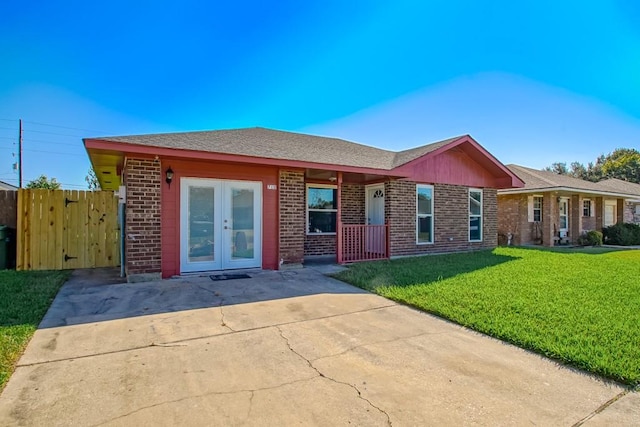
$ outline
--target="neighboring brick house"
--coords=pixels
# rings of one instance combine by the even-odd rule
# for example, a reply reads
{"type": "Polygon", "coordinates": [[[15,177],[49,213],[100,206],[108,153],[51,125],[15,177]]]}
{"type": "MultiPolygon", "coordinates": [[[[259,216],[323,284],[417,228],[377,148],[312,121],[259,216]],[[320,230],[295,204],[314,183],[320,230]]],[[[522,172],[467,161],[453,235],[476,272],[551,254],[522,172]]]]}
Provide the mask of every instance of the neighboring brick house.
{"type": "Polygon", "coordinates": [[[616,188],[603,182],[595,183],[547,171],[537,170],[516,165],[509,165],[506,167],[524,181],[524,188],[498,189],[498,233],[502,242],[517,245],[539,244],[549,246],[560,244],[575,244],[582,233],[592,230],[601,230],[605,227],[624,221],[626,201],[639,198],[628,189],[616,188]]]}
{"type": "Polygon", "coordinates": [[[640,184],[630,182],[614,178],[599,181],[598,184],[612,191],[614,191],[632,194],[635,197],[625,200],[624,214],[623,216],[624,222],[631,223],[640,224],[640,184]]]}
{"type": "Polygon", "coordinates": [[[18,190],[18,187],[15,186],[10,184],[3,181],[0,181],[0,190],[10,191],[14,191],[18,190]]]}
{"type": "Polygon", "coordinates": [[[84,142],[101,187],[120,191],[126,205],[124,210],[125,270],[130,280],[171,276],[187,272],[259,267],[269,269],[302,264],[306,258],[331,255],[341,262],[440,252],[463,251],[495,247],[497,243],[497,190],[522,187],[520,179],[469,136],[462,136],[400,152],[393,152],[338,139],[258,128],[231,130],[97,138],[86,138],[84,142]]]}

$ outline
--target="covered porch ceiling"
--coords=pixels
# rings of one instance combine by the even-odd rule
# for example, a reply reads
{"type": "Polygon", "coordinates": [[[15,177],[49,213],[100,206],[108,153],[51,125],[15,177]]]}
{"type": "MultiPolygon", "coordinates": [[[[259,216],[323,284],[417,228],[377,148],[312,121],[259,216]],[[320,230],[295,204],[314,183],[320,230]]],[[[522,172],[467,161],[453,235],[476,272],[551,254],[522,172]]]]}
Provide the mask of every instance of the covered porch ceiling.
{"type": "MultiPolygon", "coordinates": [[[[363,184],[374,183],[386,180],[389,178],[400,178],[402,177],[392,174],[376,174],[366,173],[344,172],[342,174],[342,182],[344,183],[363,184]]],[[[338,171],[323,169],[305,169],[305,178],[309,181],[322,181],[337,182],[338,171]]]]}

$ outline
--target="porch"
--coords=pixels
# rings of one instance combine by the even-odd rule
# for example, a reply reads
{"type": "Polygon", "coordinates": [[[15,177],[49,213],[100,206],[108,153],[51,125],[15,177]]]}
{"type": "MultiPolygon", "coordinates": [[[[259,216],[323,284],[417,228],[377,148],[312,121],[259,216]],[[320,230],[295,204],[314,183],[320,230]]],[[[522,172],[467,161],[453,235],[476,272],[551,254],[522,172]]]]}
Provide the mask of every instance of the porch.
{"type": "Polygon", "coordinates": [[[390,229],[385,212],[386,186],[382,176],[313,170],[306,170],[304,175],[305,193],[306,226],[304,244],[304,257],[310,259],[317,257],[331,257],[336,263],[341,264],[390,258],[390,229]]]}

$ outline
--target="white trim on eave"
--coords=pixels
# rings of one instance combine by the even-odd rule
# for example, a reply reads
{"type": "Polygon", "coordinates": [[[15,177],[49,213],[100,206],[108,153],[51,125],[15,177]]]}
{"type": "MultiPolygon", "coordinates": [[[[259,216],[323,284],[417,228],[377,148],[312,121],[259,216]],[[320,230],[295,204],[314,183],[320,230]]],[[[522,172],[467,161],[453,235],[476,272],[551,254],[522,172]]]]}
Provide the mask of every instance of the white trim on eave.
{"type": "Polygon", "coordinates": [[[511,189],[497,190],[498,195],[505,194],[516,194],[539,193],[555,191],[556,192],[560,191],[592,195],[597,195],[614,197],[618,198],[631,199],[637,197],[635,195],[605,191],[581,189],[568,187],[541,187],[543,188],[527,189],[522,188],[520,189],[511,189]]]}

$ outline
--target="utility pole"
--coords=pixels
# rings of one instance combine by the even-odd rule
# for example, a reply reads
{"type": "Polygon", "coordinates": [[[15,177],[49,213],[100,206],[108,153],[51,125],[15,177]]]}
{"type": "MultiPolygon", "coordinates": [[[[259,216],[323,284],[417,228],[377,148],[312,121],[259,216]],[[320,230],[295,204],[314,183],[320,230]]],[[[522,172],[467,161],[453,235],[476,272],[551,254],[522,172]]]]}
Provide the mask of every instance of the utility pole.
{"type": "Polygon", "coordinates": [[[22,189],[23,187],[23,173],[22,158],[22,154],[23,148],[22,150],[23,138],[23,132],[22,119],[19,119],[19,142],[18,140],[19,146],[18,160],[19,172],[19,188],[22,189]]]}

